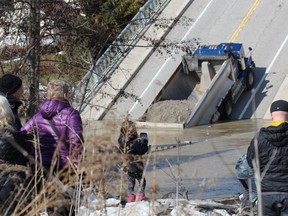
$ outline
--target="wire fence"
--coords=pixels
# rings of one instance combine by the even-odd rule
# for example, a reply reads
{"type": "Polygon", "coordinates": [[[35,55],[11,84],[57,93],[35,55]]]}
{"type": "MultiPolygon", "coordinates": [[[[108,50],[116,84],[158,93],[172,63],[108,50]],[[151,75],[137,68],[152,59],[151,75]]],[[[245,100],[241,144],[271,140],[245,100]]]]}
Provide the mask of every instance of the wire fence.
{"type": "Polygon", "coordinates": [[[138,12],[127,26],[123,30],[115,40],[108,48],[103,54],[96,62],[86,74],[76,87],[74,93],[74,107],[81,113],[89,103],[94,96],[99,91],[101,87],[104,83],[106,78],[111,76],[116,69],[129,52],[134,45],[138,42],[142,34],[146,28],[152,24],[152,20],[159,15],[159,14],[171,0],[148,0],[143,7],[140,8],[138,12]]]}

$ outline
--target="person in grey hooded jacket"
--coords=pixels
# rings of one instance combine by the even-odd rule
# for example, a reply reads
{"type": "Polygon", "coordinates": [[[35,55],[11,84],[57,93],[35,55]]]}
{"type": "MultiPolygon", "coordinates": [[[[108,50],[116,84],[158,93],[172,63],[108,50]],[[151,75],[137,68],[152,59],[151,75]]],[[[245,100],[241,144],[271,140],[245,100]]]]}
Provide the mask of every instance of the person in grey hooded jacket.
{"type": "Polygon", "coordinates": [[[66,165],[76,165],[78,162],[78,157],[82,150],[83,138],[83,132],[82,121],[79,112],[72,107],[68,102],[69,96],[69,88],[68,84],[61,80],[53,80],[48,83],[47,90],[47,99],[42,102],[39,107],[39,111],[30,119],[25,123],[21,129],[22,132],[35,134],[39,143],[37,151],[38,153],[38,159],[47,170],[60,170],[66,165]]]}

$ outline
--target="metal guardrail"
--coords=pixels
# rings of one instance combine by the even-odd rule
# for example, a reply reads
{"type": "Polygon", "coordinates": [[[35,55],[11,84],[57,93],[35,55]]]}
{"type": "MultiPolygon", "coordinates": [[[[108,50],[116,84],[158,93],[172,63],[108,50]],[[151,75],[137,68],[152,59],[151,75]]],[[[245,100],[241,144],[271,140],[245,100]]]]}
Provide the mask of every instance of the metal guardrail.
{"type": "Polygon", "coordinates": [[[194,144],[200,143],[205,141],[207,140],[192,140],[190,141],[181,141],[183,142],[179,141],[180,142],[173,144],[175,143],[167,144],[157,144],[153,147],[150,146],[153,150],[150,151],[160,151],[169,150],[169,149],[181,147],[194,144]]]}
{"type": "Polygon", "coordinates": [[[86,74],[80,82],[75,89],[74,94],[75,98],[73,104],[76,109],[81,113],[89,103],[95,94],[99,91],[101,87],[104,83],[106,79],[110,77],[115,70],[123,59],[124,59],[131,49],[137,42],[145,29],[152,24],[152,20],[159,15],[159,12],[172,0],[148,0],[143,7],[140,8],[138,12],[131,21],[119,35],[116,39],[109,47],[93,66],[90,71],[86,74]]]}

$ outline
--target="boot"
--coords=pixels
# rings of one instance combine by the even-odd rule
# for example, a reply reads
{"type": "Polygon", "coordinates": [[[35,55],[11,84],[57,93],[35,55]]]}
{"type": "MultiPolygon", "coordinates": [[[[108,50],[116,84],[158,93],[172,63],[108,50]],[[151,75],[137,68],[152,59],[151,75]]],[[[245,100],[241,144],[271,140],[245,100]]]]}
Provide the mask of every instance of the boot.
{"type": "Polygon", "coordinates": [[[140,194],[135,194],[135,199],[136,201],[140,201],[145,200],[145,194],[143,193],[138,193],[140,194]]]}
{"type": "Polygon", "coordinates": [[[136,201],[135,200],[135,194],[128,194],[127,197],[127,203],[132,202],[136,201]]]}

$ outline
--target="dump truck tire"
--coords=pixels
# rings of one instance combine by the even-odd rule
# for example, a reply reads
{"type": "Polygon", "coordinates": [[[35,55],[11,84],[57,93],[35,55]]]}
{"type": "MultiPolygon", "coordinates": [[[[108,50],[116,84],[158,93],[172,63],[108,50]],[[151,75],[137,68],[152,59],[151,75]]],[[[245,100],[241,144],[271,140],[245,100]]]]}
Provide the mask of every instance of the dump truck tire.
{"type": "Polygon", "coordinates": [[[248,68],[246,71],[246,88],[247,90],[251,90],[253,88],[255,79],[254,74],[254,72],[252,68],[248,68]]]}
{"type": "Polygon", "coordinates": [[[232,112],[232,102],[230,98],[226,98],[224,102],[223,110],[223,114],[226,118],[227,117],[231,116],[232,112]]]}
{"type": "Polygon", "coordinates": [[[215,123],[219,121],[217,120],[219,120],[221,115],[219,111],[216,111],[213,115],[210,120],[210,124],[214,124],[215,123]]]}

